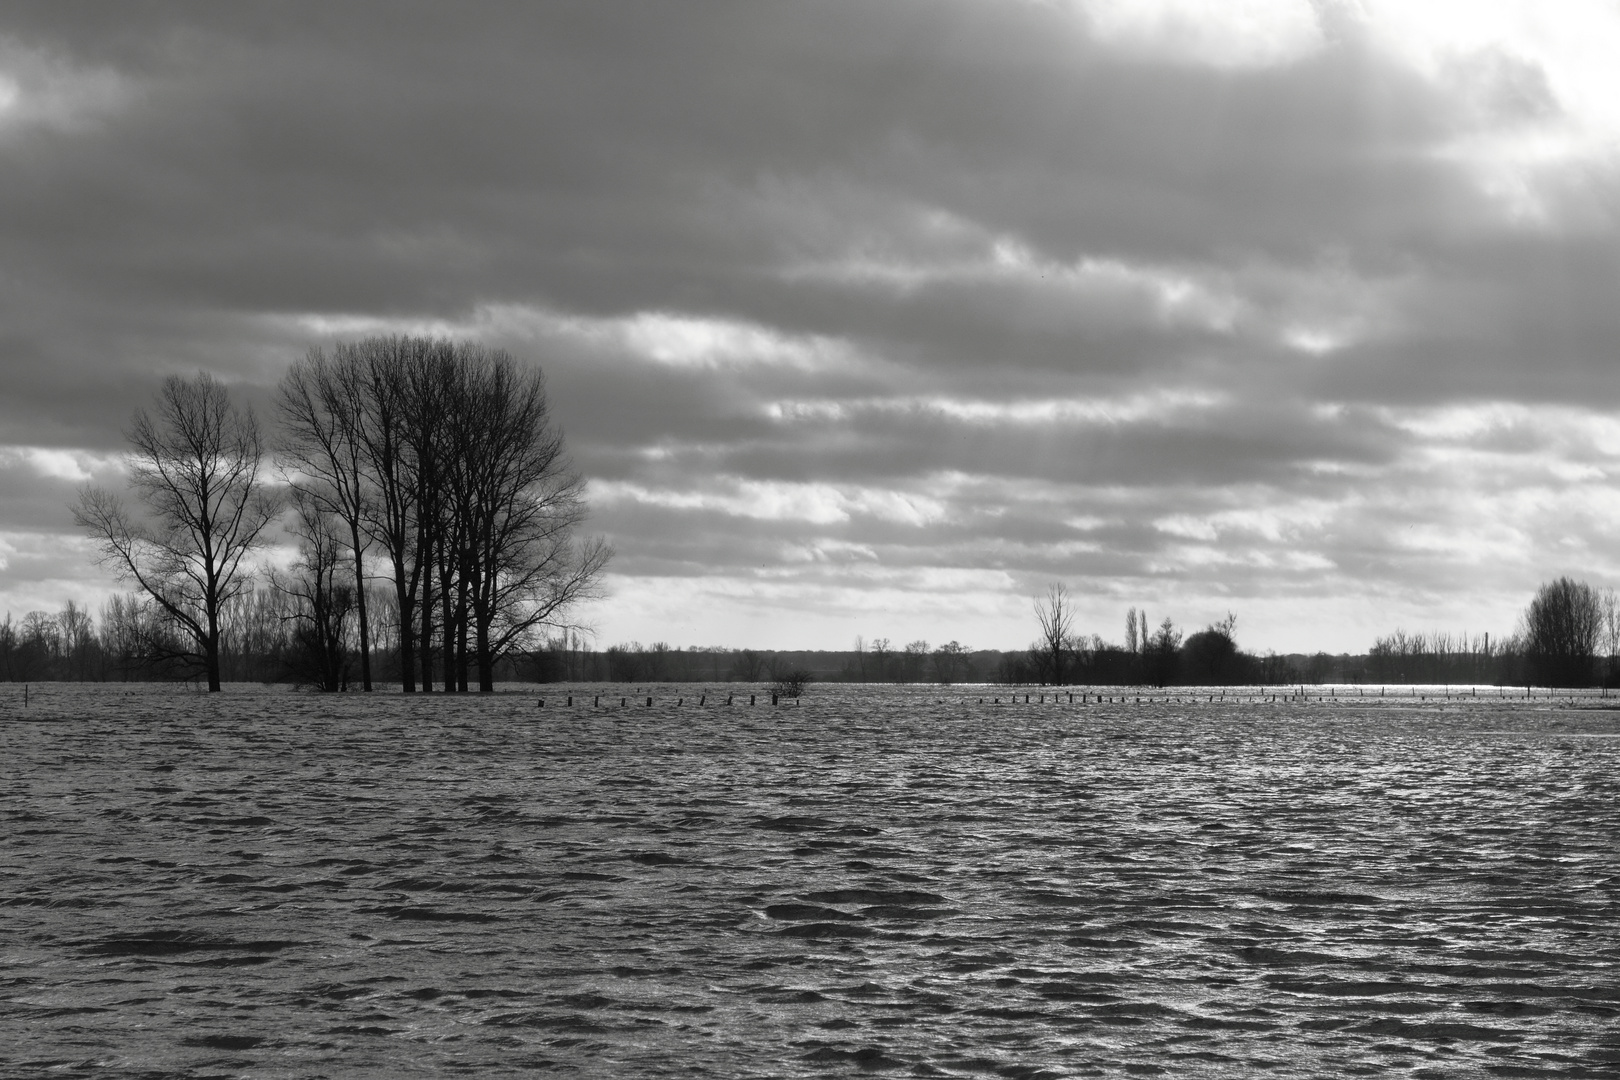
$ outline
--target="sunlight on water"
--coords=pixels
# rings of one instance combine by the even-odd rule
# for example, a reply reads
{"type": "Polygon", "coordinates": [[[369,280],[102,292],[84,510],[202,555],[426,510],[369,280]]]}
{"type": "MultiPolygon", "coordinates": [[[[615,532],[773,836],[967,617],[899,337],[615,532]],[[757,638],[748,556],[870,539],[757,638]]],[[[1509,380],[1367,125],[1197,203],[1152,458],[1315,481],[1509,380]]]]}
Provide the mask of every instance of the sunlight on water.
{"type": "Polygon", "coordinates": [[[1375,701],[978,705],[979,689],[815,687],[799,708],[694,703],[702,688],[584,688],[611,708],[553,686],[488,698],[318,697],[241,688],[213,698],[150,687],[37,687],[29,705],[0,685],[0,873],[0,1072],[7,1076],[497,1076],[557,1067],[598,1075],[829,1075],[864,1069],[919,1075],[1612,1076],[1620,1066],[1620,713],[1537,701],[1375,701]]]}

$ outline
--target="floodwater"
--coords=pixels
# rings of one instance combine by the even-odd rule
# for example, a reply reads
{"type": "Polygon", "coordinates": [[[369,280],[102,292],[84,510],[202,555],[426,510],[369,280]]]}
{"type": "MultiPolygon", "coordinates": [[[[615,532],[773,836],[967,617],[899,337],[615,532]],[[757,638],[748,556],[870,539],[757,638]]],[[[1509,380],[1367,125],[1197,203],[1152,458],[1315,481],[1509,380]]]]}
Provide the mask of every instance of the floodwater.
{"type": "Polygon", "coordinates": [[[870,1071],[905,1076],[1616,1076],[1620,1062],[1620,712],[1536,702],[1376,700],[978,704],[1000,690],[814,686],[799,708],[694,703],[702,688],[578,688],[571,708],[558,686],[463,698],[325,697],[244,687],[211,697],[162,687],[34,687],[30,704],[0,685],[0,1075],[8,1077],[494,1077],[554,1070],[592,1076],[826,1076],[870,1071]]]}

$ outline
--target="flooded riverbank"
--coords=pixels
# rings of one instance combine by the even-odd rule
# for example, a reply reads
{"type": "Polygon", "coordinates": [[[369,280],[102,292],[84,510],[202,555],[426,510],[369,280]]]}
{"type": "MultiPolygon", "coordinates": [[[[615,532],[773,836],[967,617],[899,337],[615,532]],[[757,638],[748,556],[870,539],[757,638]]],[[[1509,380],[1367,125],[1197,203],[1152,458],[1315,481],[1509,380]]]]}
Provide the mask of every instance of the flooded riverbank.
{"type": "Polygon", "coordinates": [[[649,692],[553,687],[486,698],[323,697],[238,687],[214,698],[149,687],[48,688],[29,704],[1,703],[0,1073],[10,1076],[491,1076],[570,1068],[596,1075],[822,1075],[862,1068],[908,1075],[1614,1075],[1620,1050],[1620,713],[1538,701],[1124,702],[978,705],[978,691],[821,686],[794,708],[725,706],[698,687],[649,692]]]}

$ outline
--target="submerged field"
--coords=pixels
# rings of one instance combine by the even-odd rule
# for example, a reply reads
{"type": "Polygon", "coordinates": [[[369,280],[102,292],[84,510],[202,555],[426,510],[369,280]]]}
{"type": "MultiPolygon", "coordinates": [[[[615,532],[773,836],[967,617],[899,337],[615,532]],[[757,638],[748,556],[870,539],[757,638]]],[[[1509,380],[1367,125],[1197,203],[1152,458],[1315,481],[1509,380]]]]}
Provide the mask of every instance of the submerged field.
{"type": "Polygon", "coordinates": [[[714,688],[576,688],[542,687],[485,698],[324,697],[240,687],[212,697],[158,687],[36,687],[26,709],[19,688],[0,687],[0,1076],[518,1076],[553,1068],[595,1075],[788,1076],[891,1070],[898,1075],[1613,1076],[1620,1067],[1620,712],[1542,700],[1346,698],[1209,703],[1206,694],[1100,704],[978,704],[1003,690],[815,686],[799,708],[718,704],[714,688]]]}

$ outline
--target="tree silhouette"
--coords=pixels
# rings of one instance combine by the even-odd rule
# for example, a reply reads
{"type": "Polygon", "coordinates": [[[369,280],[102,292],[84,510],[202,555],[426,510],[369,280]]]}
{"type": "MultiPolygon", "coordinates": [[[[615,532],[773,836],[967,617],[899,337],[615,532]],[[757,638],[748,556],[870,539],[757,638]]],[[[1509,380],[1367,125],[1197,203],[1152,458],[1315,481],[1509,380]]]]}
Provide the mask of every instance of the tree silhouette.
{"type": "Polygon", "coordinates": [[[1071,643],[1074,612],[1066,587],[1060,583],[1049,586],[1045,597],[1035,600],[1035,611],[1040,633],[1034,657],[1045,681],[1057,686],[1065,682],[1066,656],[1071,643]]]}
{"type": "Polygon", "coordinates": [[[1144,652],[1148,677],[1153,684],[1162,687],[1170,684],[1175,679],[1178,656],[1182,638],[1181,633],[1175,629],[1171,619],[1166,617],[1156,632],[1147,640],[1144,652]]]}
{"type": "Polygon", "coordinates": [[[566,617],[571,607],[595,595],[612,551],[604,540],[577,535],[585,519],[584,484],[566,460],[562,434],[552,420],[542,374],[502,351],[439,339],[395,335],[336,346],[331,361],[316,353],[290,371],[282,386],[282,413],[291,430],[285,444],[288,460],[313,479],[313,493],[347,528],[357,581],[363,582],[362,550],[374,544],[393,577],[403,689],[430,691],[437,677],[447,689],[467,689],[474,673],[480,690],[492,691],[496,661],[553,631],[571,629],[566,617]]]}
{"type": "Polygon", "coordinates": [[[304,359],[294,364],[281,381],[278,403],[282,421],[277,453],[284,467],[313,504],[309,511],[319,517],[335,517],[341,524],[353,567],[355,616],[357,621],[362,690],[372,691],[370,618],[364,589],[367,541],[364,535],[370,490],[364,466],[362,368],[352,350],[343,352],[335,361],[314,348],[304,359]]]}
{"type": "Polygon", "coordinates": [[[1602,605],[1597,591],[1587,584],[1562,577],[1541,586],[1523,615],[1525,646],[1532,676],[1548,687],[1578,687],[1591,685],[1594,659],[1603,629],[1602,605]]]}
{"type": "Polygon", "coordinates": [[[277,503],[259,479],[264,450],[253,413],[234,408],[223,385],[206,373],[191,379],[169,376],[158,393],[155,414],[138,409],[128,434],[130,483],[146,512],[145,517],[133,516],[116,494],[85,486],[73,511],[76,524],[87,530],[100,549],[100,560],[151,597],[182,634],[179,657],[205,674],[210,692],[220,690],[220,618],[223,607],[251,583],[246,557],[260,545],[266,528],[277,514],[277,503]]]}
{"type": "Polygon", "coordinates": [[[1222,685],[1237,681],[1241,661],[1233,634],[1237,617],[1229,613],[1226,618],[1188,636],[1181,648],[1183,675],[1188,683],[1196,685],[1222,685]]]}

